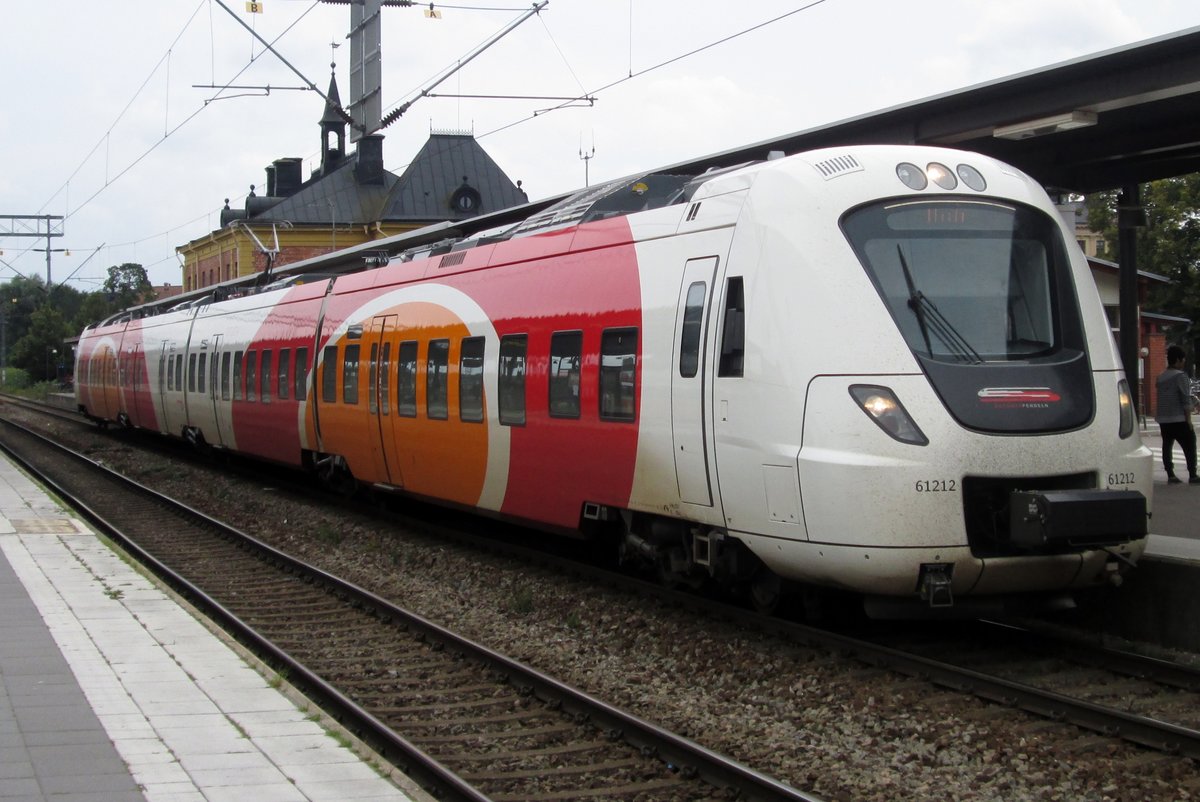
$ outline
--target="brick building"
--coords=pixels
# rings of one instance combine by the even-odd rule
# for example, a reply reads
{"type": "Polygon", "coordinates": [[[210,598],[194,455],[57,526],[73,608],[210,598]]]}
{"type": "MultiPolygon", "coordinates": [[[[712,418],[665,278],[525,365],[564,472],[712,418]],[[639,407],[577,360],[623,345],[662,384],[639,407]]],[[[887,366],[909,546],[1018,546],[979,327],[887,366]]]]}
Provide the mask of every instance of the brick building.
{"type": "MultiPolygon", "coordinates": [[[[1141,415],[1152,417],[1156,409],[1154,378],[1166,368],[1166,348],[1173,342],[1172,333],[1178,328],[1185,328],[1190,323],[1187,319],[1146,311],[1145,304],[1149,290],[1153,285],[1168,283],[1167,277],[1145,271],[1138,271],[1139,365],[1137,379],[1140,383],[1141,415]]],[[[1119,340],[1119,264],[1089,256],[1088,261],[1114,337],[1119,340]]]]}
{"type": "Polygon", "coordinates": [[[329,252],[446,220],[462,219],[528,202],[523,190],[509,179],[469,132],[453,131],[434,132],[400,177],[384,168],[382,135],[362,136],[352,154],[346,152],[346,123],[337,110],[341,104],[335,79],[331,79],[325,111],[320,120],[321,164],[304,180],[302,158],[279,158],[266,168],[265,190],[261,195],[253,184],[243,209],[230,208],[228,198],[221,214],[221,227],[176,249],[183,259],[183,290],[187,292],[256,273],[329,252]]]}

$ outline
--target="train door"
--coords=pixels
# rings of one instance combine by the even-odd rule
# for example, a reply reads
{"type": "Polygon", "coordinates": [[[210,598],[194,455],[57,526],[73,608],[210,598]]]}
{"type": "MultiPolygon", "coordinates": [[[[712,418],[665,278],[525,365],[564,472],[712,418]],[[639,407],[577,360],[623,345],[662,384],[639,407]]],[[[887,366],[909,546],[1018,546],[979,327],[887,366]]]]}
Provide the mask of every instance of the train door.
{"type": "Polygon", "coordinates": [[[396,407],[394,395],[397,351],[397,315],[381,315],[373,318],[367,343],[368,355],[368,436],[377,475],[385,478],[390,485],[404,486],[397,452],[395,423],[396,407]]]}
{"type": "Polygon", "coordinates": [[[718,261],[717,256],[689,260],[685,266],[678,300],[672,364],[671,394],[673,449],[680,501],[710,507],[712,499],[708,454],[709,450],[705,403],[706,375],[711,370],[707,358],[708,324],[713,282],[718,261]]]}
{"type": "Polygon", "coordinates": [[[208,367],[210,375],[208,391],[211,401],[213,418],[215,426],[213,445],[233,446],[231,435],[233,431],[231,393],[232,378],[231,373],[231,354],[229,350],[222,347],[223,334],[214,334],[208,339],[211,344],[208,367]]]}
{"type": "Polygon", "coordinates": [[[173,388],[173,384],[168,381],[168,372],[172,366],[172,345],[168,340],[162,340],[160,347],[156,382],[157,386],[155,394],[159,407],[158,412],[159,430],[164,433],[167,431],[167,394],[169,387],[173,388]]]}
{"type": "Polygon", "coordinates": [[[132,374],[130,381],[133,396],[132,411],[132,424],[141,427],[148,427],[154,420],[154,413],[151,389],[147,384],[146,355],[140,342],[133,347],[131,356],[130,367],[132,374]]]}

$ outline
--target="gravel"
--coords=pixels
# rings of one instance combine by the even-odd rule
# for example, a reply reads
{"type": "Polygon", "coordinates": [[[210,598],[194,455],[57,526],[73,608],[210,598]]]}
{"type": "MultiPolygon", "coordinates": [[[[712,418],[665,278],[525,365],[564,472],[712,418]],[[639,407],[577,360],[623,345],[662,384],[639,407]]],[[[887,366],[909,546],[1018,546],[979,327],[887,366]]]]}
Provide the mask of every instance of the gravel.
{"type": "Polygon", "coordinates": [[[832,800],[1190,800],[1200,794],[1200,772],[1192,761],[1145,750],[844,659],[691,614],[657,602],[414,533],[316,499],[301,499],[253,482],[136,449],[109,435],[80,433],[67,424],[49,424],[64,438],[109,465],[319,566],[343,576],[442,625],[788,783],[832,800]]]}

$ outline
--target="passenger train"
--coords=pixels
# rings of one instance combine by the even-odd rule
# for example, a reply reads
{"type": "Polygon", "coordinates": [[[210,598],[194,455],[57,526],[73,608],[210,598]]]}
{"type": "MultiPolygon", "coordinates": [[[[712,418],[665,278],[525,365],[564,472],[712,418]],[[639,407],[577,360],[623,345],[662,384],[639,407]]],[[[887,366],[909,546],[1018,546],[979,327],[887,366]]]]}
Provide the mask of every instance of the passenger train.
{"type": "Polygon", "coordinates": [[[860,593],[877,616],[989,608],[1014,600],[1061,607],[1080,589],[1117,582],[1145,549],[1151,494],[1151,455],[1139,439],[1128,385],[1086,263],[1041,185],[1018,170],[979,154],[918,146],[851,146],[792,155],[696,175],[652,174],[588,189],[513,224],[388,254],[385,265],[337,275],[300,275],[221,301],[209,296],[162,311],[134,310],[84,330],[76,352],[77,403],[85,415],[313,471],[332,485],[406,494],[534,525],[546,532],[614,540],[625,558],[654,566],[665,578],[746,588],[757,603],[769,606],[786,586],[833,588],[860,593]]]}

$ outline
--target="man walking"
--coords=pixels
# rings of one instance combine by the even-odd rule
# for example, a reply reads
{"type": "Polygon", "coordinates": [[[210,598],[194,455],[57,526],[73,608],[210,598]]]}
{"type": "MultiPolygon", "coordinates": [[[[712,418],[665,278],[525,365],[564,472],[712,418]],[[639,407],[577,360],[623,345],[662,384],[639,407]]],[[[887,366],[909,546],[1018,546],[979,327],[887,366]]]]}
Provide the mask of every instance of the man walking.
{"type": "Polygon", "coordinates": [[[1189,476],[1189,484],[1200,484],[1196,463],[1196,437],[1192,422],[1191,410],[1190,381],[1183,369],[1185,361],[1185,352],[1179,345],[1171,345],[1167,351],[1168,368],[1157,378],[1157,413],[1156,418],[1161,430],[1163,446],[1162,458],[1170,484],[1178,484],[1182,481],[1174,474],[1173,457],[1173,445],[1177,440],[1182,448],[1189,476]]]}

